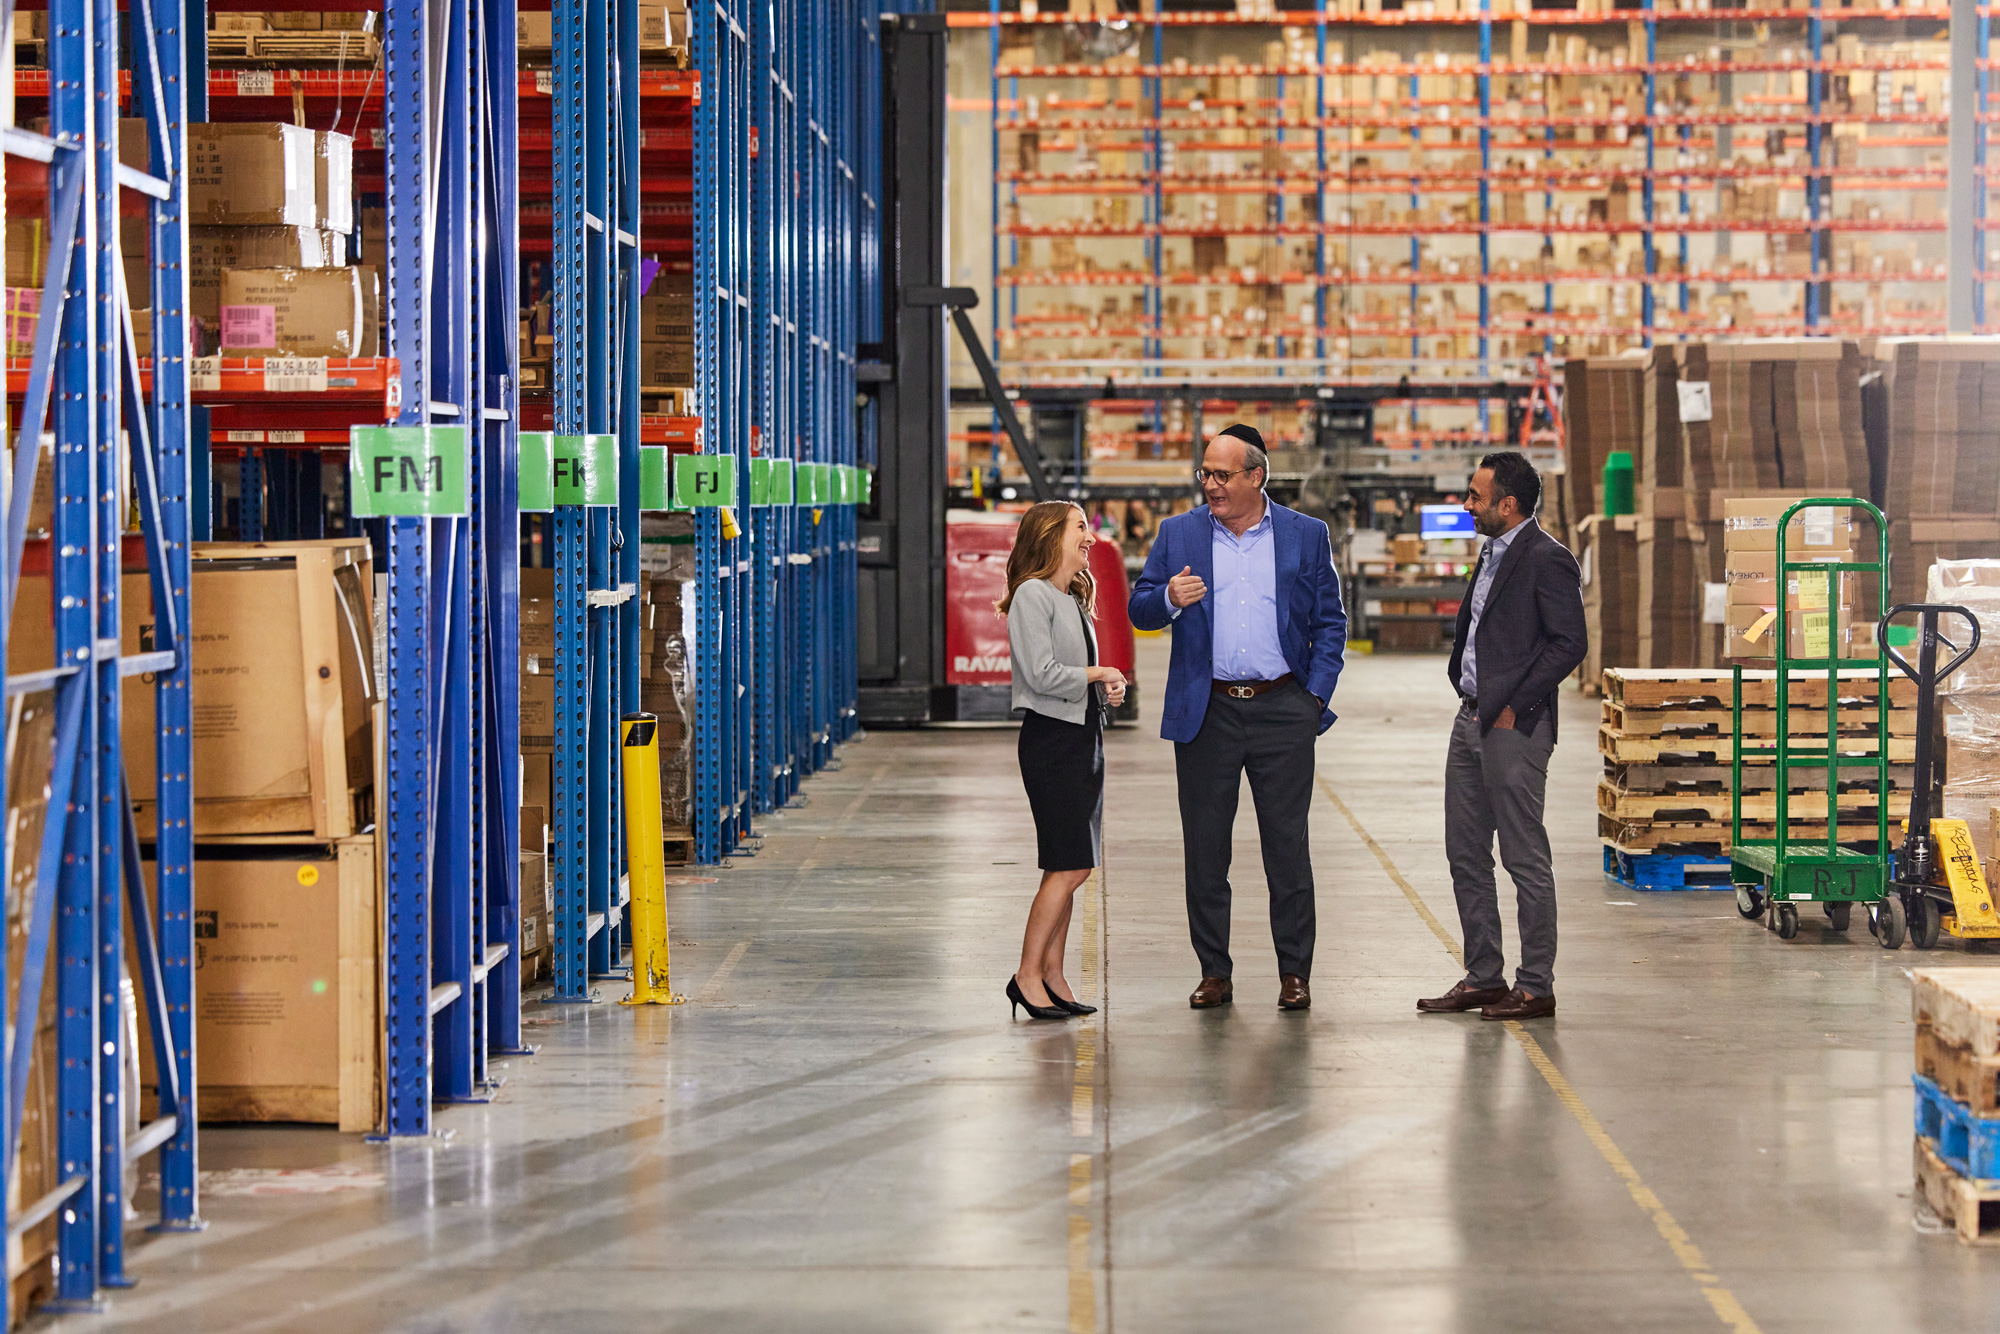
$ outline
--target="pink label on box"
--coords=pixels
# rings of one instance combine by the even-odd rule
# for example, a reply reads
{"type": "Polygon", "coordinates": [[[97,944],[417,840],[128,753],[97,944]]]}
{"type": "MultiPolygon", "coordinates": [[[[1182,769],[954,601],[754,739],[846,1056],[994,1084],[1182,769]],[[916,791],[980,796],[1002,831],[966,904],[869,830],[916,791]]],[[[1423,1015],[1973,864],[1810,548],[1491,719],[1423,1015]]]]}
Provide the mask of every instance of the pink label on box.
{"type": "Polygon", "coordinates": [[[276,315],[274,305],[225,305],[220,308],[221,344],[222,348],[268,348],[276,345],[276,315]]]}

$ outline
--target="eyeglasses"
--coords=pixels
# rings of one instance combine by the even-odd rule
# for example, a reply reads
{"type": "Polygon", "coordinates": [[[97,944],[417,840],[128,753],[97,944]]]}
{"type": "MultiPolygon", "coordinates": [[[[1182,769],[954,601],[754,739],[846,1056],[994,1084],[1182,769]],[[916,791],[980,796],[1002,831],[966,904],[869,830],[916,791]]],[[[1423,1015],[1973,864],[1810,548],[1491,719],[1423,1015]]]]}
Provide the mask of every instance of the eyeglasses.
{"type": "Polygon", "coordinates": [[[1225,488],[1236,476],[1246,475],[1250,471],[1258,471],[1258,469],[1227,470],[1196,468],[1193,475],[1198,485],[1212,480],[1225,488]]]}

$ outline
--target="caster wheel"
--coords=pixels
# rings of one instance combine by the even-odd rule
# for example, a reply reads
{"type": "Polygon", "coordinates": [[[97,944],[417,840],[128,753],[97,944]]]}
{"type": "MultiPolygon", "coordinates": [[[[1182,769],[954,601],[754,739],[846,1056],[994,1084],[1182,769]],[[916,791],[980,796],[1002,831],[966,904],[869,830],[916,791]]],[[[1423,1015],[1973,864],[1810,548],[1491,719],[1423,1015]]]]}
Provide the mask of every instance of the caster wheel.
{"type": "Polygon", "coordinates": [[[1798,914],[1795,906],[1788,903],[1777,906],[1776,912],[1776,929],[1780,939],[1789,940],[1796,938],[1799,929],[1798,914]]]}
{"type": "Polygon", "coordinates": [[[1913,900],[1909,914],[1908,931],[1910,942],[1918,950],[1931,950],[1938,941],[1941,925],[1941,906],[1927,895],[1918,894],[1913,900]]]}
{"type": "Polygon", "coordinates": [[[1825,904],[1825,912],[1832,929],[1845,932],[1850,928],[1852,904],[1847,902],[1825,904]]]}
{"type": "Polygon", "coordinates": [[[1738,913],[1745,919],[1754,920],[1761,916],[1765,906],[1763,896],[1757,887],[1740,883],[1735,887],[1738,913]]]}
{"type": "Polygon", "coordinates": [[[1901,897],[1895,894],[1890,894],[1881,900],[1876,911],[1877,938],[1882,947],[1891,950],[1901,948],[1906,933],[1907,921],[1905,906],[1901,897]]]}

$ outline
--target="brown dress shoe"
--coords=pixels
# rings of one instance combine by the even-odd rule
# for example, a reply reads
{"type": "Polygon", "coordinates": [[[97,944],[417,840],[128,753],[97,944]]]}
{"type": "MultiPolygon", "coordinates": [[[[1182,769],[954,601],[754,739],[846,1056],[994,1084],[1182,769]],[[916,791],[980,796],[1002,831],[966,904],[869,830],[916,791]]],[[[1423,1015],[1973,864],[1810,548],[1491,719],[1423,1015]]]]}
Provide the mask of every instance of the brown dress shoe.
{"type": "Polygon", "coordinates": [[[1462,979],[1441,997],[1421,998],[1415,1003],[1418,1011],[1428,1013],[1451,1013],[1468,1011],[1496,1004],[1506,999],[1509,994],[1505,987],[1485,988],[1471,988],[1462,979]]]}
{"type": "Polygon", "coordinates": [[[1282,974],[1281,979],[1281,990],[1277,1006],[1282,1010],[1304,1010],[1310,1008],[1311,1000],[1308,982],[1304,977],[1292,974],[1282,974]]]}
{"type": "Polygon", "coordinates": [[[1535,996],[1516,988],[1507,994],[1505,998],[1482,1009],[1481,1018],[1489,1020],[1521,1020],[1552,1016],[1556,1009],[1556,1000],[1551,996],[1535,996]]]}
{"type": "Polygon", "coordinates": [[[1233,999],[1233,985],[1231,979],[1204,976],[1189,998],[1190,1007],[1196,1009],[1213,1008],[1232,1003],[1233,999]]]}

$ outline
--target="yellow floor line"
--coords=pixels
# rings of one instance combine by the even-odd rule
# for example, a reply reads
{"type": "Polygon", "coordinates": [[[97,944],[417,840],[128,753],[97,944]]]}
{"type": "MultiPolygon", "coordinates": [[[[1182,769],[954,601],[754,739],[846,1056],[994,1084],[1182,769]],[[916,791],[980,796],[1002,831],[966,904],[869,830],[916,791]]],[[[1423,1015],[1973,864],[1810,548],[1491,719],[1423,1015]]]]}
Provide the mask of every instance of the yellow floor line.
{"type": "MultiPolygon", "coordinates": [[[[1698,1247],[1641,1176],[1536,1039],[1517,1021],[1506,1021],[1504,1026],[1613,1171],[1620,1177],[1634,1201],[1650,1218],[1653,1225],[1708,1301],[1719,1320],[1737,1334],[1760,1334],[1760,1329],[1733,1293],[1722,1284],[1698,1247]]],[[[1323,777],[1315,777],[1320,790],[1339,810],[1419,916],[1462,968],[1464,959],[1460,942],[1448,931],[1387,854],[1323,777]]]]}
{"type": "Polygon", "coordinates": [[[697,1003],[711,1001],[719,994],[723,985],[747,952],[750,942],[742,941],[735,945],[695,999],[697,1003]]]}

